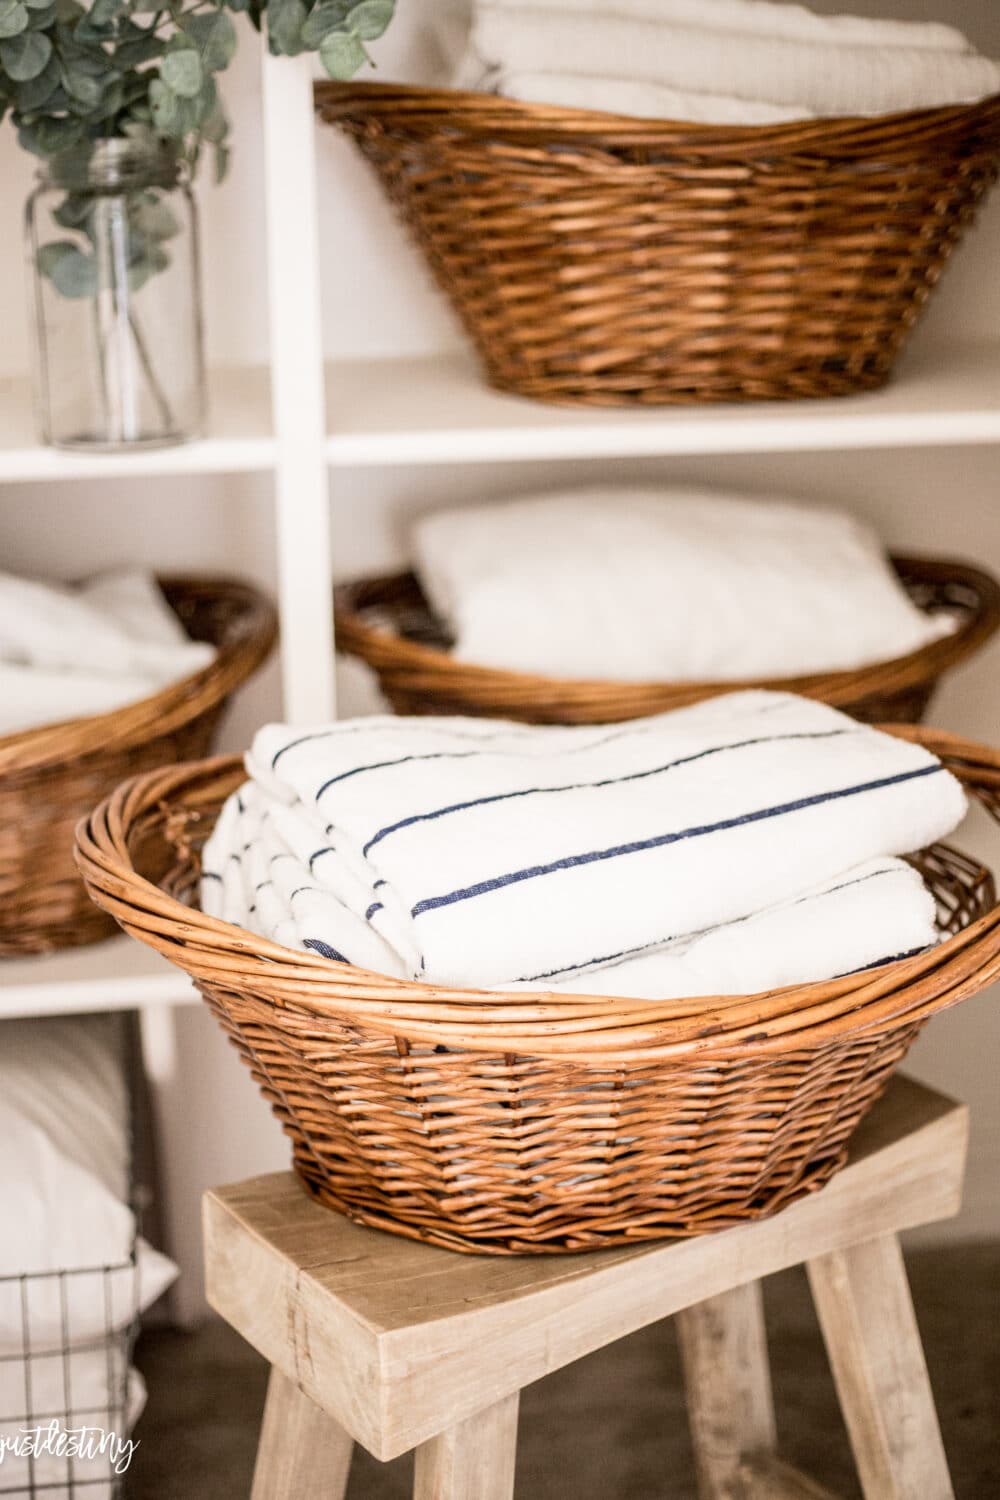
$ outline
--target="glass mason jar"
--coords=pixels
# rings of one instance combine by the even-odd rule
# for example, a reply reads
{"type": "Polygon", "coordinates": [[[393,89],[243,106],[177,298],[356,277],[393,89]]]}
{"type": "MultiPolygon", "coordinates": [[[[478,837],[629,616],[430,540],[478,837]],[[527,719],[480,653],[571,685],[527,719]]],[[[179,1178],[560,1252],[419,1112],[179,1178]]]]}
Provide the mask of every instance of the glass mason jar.
{"type": "Polygon", "coordinates": [[[152,138],[99,140],[52,158],[41,171],[26,212],[27,247],[35,317],[39,417],[43,440],[58,447],[112,450],[177,443],[199,435],[206,414],[197,216],[186,166],[173,145],[152,138]]]}

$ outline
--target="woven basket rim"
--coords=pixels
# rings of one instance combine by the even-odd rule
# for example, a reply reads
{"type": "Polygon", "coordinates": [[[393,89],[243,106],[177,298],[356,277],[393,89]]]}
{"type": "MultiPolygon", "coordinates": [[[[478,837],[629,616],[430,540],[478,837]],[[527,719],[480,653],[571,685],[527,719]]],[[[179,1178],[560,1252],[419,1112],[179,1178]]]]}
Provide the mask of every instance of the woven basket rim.
{"type": "Polygon", "coordinates": [[[278,621],[275,606],[261,590],[244,580],[227,575],[192,573],[156,575],[158,584],[174,592],[188,590],[225,595],[242,607],[238,623],[215,641],[216,657],[207,665],[148,696],[99,715],[81,716],[0,737],[0,776],[21,775],[115,749],[152,738],[162,738],[193,717],[221,702],[267,658],[278,636],[278,621]]]}
{"type": "Polygon", "coordinates": [[[410,111],[423,129],[446,128],[524,143],[534,136],[536,144],[558,138],[609,146],[653,148],[659,146],[712,155],[732,149],[752,154],[781,152],[884,156],[889,137],[897,137],[900,144],[911,144],[915,137],[982,130],[1000,139],[1000,91],[976,102],[866,116],[824,117],[763,125],[725,125],[645,118],[600,111],[518,101],[496,94],[393,82],[321,80],[314,83],[314,106],[325,123],[336,123],[353,115],[398,117],[410,111]]]}
{"type": "MultiPolygon", "coordinates": [[[[181,815],[181,803],[204,833],[225,797],[247,778],[241,758],[230,756],[189,763],[129,779],[76,827],[76,860],[92,898],[134,937],[150,945],[198,981],[248,990],[280,1012],[362,1021],[367,1028],[410,1041],[449,1043],[467,1050],[593,1059],[604,1054],[630,1059],[738,1052],[787,1052],[817,1041],[912,1025],[980,990],[1000,976],[1000,900],[989,911],[927,953],[856,974],[747,996],[713,996],[654,1001],[538,990],[502,994],[401,980],[284,947],[186,905],[135,870],[128,844],[131,829],[181,815]]],[[[886,725],[886,732],[932,750],[971,789],[1000,793],[1000,752],[947,732],[886,725]]]]}
{"type": "Polygon", "coordinates": [[[442,682],[458,673],[485,689],[489,685],[511,695],[544,690],[557,694],[596,694],[626,690],[639,694],[675,687],[692,692],[776,687],[810,696],[822,696],[831,703],[853,702],[882,692],[881,677],[891,677],[893,692],[930,681],[960,664],[989,640],[1000,627],[1000,579],[966,561],[893,552],[890,559],[902,577],[907,571],[919,581],[965,585],[978,595],[979,605],[960,623],[957,630],[907,654],[855,668],[784,678],[704,681],[695,679],[655,680],[564,678],[488,666],[458,658],[446,649],[411,640],[388,627],[369,623],[355,602],[364,589],[404,582],[414,576],[409,570],[354,580],[338,586],[335,592],[335,629],[338,649],[370,661],[377,668],[410,667],[433,675],[442,682]]]}

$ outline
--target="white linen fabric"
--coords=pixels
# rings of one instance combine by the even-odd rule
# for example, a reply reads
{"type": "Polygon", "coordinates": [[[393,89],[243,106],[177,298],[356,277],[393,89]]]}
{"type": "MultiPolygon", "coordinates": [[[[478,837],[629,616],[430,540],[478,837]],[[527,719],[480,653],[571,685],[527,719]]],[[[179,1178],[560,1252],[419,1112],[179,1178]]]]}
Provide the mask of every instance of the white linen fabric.
{"type": "Polygon", "coordinates": [[[484,80],[504,92],[504,76],[537,69],[596,78],[606,76],[613,59],[613,76],[660,84],[690,93],[704,92],[795,107],[804,115],[871,115],[975,101],[1000,90],[1000,68],[989,59],[950,48],[849,44],[826,39],[819,43],[757,30],[726,31],[696,23],[685,25],[624,15],[542,10],[529,6],[497,8],[484,3],[478,11],[472,31],[472,47],[484,65],[484,80]]]}
{"type": "Polygon", "coordinates": [[[153,575],[129,569],[104,575],[74,589],[0,573],[0,735],[85,715],[103,713],[152,694],[172,682],[205,668],[216,656],[211,645],[190,640],[163,597],[153,575]]]}
{"type": "Polygon", "coordinates": [[[418,522],[413,535],[416,568],[431,604],[453,632],[456,657],[477,664],[567,678],[733,681],[846,670],[907,654],[955,629],[952,617],[929,617],[912,603],[889,564],[872,529],[838,510],[696,492],[604,487],[435,513],[418,522]]]}
{"type": "Polygon", "coordinates": [[[49,1421],[25,1423],[19,1419],[27,1408],[23,1365],[0,1361],[0,1491],[6,1500],[75,1500],[110,1500],[131,1457],[131,1450],[122,1448],[146,1404],[146,1387],[138,1370],[125,1368],[126,1352],[122,1339],[109,1342],[107,1347],[76,1349],[65,1355],[35,1355],[30,1358],[31,1406],[34,1413],[56,1413],[61,1427],[78,1433],[80,1428],[91,1428],[90,1434],[79,1434],[77,1441],[89,1444],[71,1458],[43,1448],[30,1458],[22,1448],[26,1432],[33,1434],[41,1426],[41,1446],[45,1443],[49,1421]],[[112,1432],[119,1440],[113,1449],[106,1439],[101,1450],[102,1432],[112,1432]]]}
{"type": "Polygon", "coordinates": [[[848,16],[820,17],[800,6],[771,4],[764,0],[617,0],[609,7],[597,0],[546,0],[538,6],[510,0],[480,0],[474,12],[468,47],[453,80],[455,87],[494,91],[524,100],[695,122],[753,125],[820,116],[869,115],[975,101],[1000,90],[1000,66],[976,53],[962,33],[948,25],[877,20],[848,16]]]}
{"type": "Polygon", "coordinates": [[[566,73],[527,71],[504,73],[502,92],[506,97],[528,103],[556,105],[568,108],[594,110],[637,117],[709,124],[764,125],[800,120],[807,114],[801,107],[775,105],[762,101],[746,101],[708,92],[697,94],[656,83],[617,77],[590,78],[566,73]]]}
{"type": "MultiPolygon", "coordinates": [[[[602,17],[608,15],[699,27],[707,31],[739,32],[826,44],[863,45],[881,48],[896,47],[972,52],[971,43],[957,28],[938,22],[915,22],[841,14],[830,16],[819,15],[800,4],[776,3],[772,0],[532,0],[531,8],[538,12],[571,12],[579,16],[602,17]]],[[[520,11],[526,8],[525,0],[480,0],[479,9],[520,11]]]]}
{"type": "MultiPolygon", "coordinates": [[[[127,1329],[137,1311],[151,1304],[177,1275],[176,1266],[135,1236],[135,1217],[124,1201],[128,1191],[129,1107],[116,1023],[107,1016],[5,1021],[0,1031],[0,1164],[4,1207],[0,1222],[0,1444],[24,1441],[24,1429],[57,1420],[62,1429],[111,1428],[123,1443],[142,1410],[146,1391],[138,1372],[128,1369],[127,1329]]],[[[43,1486],[54,1496],[77,1494],[83,1481],[94,1500],[110,1497],[115,1478],[108,1448],[73,1460],[72,1477],[66,1459],[46,1451],[29,1460],[25,1453],[4,1446],[0,1488],[27,1499],[43,1486]]]]}
{"type": "MultiPolygon", "coordinates": [[[[965,813],[965,797],[958,782],[926,751],[854,722],[826,705],[776,693],[740,693],[625,726],[540,728],[481,720],[373,718],[303,731],[277,725],[259,731],[246,764],[252,780],[229,800],[203,853],[202,901],[205,911],[280,942],[390,974],[454,986],[574,985],[573,975],[659,952],[675,959],[678,939],[702,939],[711,930],[835,885],[839,912],[851,882],[879,874],[886,894],[879,959],[931,940],[927,900],[906,901],[902,871],[866,869],[870,861],[914,851],[951,832],[965,813]],[[906,911],[894,930],[893,909],[906,911]]],[[[873,962],[869,940],[854,945],[855,925],[831,912],[822,963],[828,975],[873,962]]],[[[713,952],[738,955],[719,970],[727,983],[742,968],[737,946],[754,938],[741,932],[692,951],[690,962],[714,991],[713,952]]],[[[769,988],[774,934],[766,925],[753,983],[769,988]]],[[[629,993],[613,973],[604,975],[614,993],[629,993]]],[[[875,880],[857,890],[875,898],[875,880]]],[[[660,994],[660,977],[641,980],[660,994]]]]}

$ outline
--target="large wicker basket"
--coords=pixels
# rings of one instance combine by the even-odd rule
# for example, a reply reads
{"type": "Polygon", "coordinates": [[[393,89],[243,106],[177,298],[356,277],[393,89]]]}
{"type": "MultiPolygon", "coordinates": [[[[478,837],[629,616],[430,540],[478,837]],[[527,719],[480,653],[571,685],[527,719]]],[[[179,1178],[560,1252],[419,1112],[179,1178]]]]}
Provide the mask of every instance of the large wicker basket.
{"type": "MultiPolygon", "coordinates": [[[[399,981],[275,945],[196,910],[199,852],[225,798],[246,779],[241,762],[228,758],[151,773],[121,786],[78,830],[78,859],[92,897],[129,932],[191,975],[233,1039],[293,1142],[295,1167],[318,1199],[361,1222],[454,1248],[496,1253],[580,1250],[649,1238],[690,1235],[764,1216],[825,1182],[843,1163],[848,1139],[927,1019],[1000,977],[1000,912],[991,875],[962,854],[940,847],[921,857],[922,870],[940,899],[942,928],[953,935],[926,954],[842,978],[755,996],[647,1002],[541,993],[503,995],[454,991],[399,981]]],[[[1000,754],[945,734],[894,730],[935,750],[995,816],[1000,808],[1000,754]]]]}
{"type": "Polygon", "coordinates": [[[337,589],[334,621],[338,648],[363,660],[377,673],[382,690],[397,713],[483,715],[536,723],[594,723],[619,721],[662,712],[743,686],[778,687],[827,701],[868,722],[919,722],[942,676],[985,643],[1000,626],[1000,584],[988,574],[965,563],[914,557],[895,557],[894,566],[915,603],[929,612],[949,611],[959,618],[957,631],[905,657],[854,670],[766,683],[638,682],[563,680],[473,665],[450,655],[448,635],[434,616],[412,573],[367,579],[337,589]]]}
{"type": "Polygon", "coordinates": [[[213,643],[218,653],[210,665],[150,697],[107,714],[47,726],[0,738],[0,959],[90,943],[111,935],[115,925],[91,904],[73,862],[73,835],[76,822],[128,775],[207,754],[227,697],[265,660],[276,638],[277,622],[273,606],[257,589],[229,579],[195,576],[160,579],[167,600],[192,638],[213,643]]]}
{"type": "Polygon", "coordinates": [[[882,386],[959,240],[996,176],[1000,154],[1000,95],[979,104],[866,119],[818,120],[762,127],[688,125],[526,104],[491,96],[395,85],[323,82],[315,92],[320,117],[348,132],[373,166],[476,345],[492,384],[521,395],[561,402],[658,404],[836,396],[882,386]]]}

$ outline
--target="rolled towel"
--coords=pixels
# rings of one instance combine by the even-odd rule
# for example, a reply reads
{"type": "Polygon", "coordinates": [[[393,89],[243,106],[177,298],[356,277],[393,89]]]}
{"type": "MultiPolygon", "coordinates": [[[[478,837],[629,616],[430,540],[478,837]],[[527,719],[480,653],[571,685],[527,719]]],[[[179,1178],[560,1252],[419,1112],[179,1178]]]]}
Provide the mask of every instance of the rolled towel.
{"type": "MultiPolygon", "coordinates": [[[[534,11],[572,12],[581,18],[613,16],[695,27],[701,29],[852,46],[900,47],[968,53],[973,50],[967,38],[956,27],[936,22],[913,22],[848,15],[821,16],[799,4],[774,3],[770,0],[533,0],[534,11]]],[[[515,10],[524,8],[524,0],[480,0],[477,10],[515,10]]]]}
{"type": "Polygon", "coordinates": [[[800,896],[872,859],[911,852],[951,832],[966,810],[962,788],[927,751],[854,722],[828,706],[783,694],[745,692],[621,727],[539,728],[475,720],[363,719],[304,732],[273,725],[258,732],[247,765],[261,801],[251,811],[273,826],[255,866],[238,821],[250,788],[235,795],[205,849],[202,894],[206,911],[242,925],[254,919],[284,943],[435,983],[502,988],[537,976],[556,975],[612,955],[639,955],[800,896]],[[373,929],[366,959],[354,939],[361,922],[373,929]],[[291,836],[281,819],[291,813],[298,830],[291,836]],[[277,903],[263,912],[261,896],[277,903]]]}
{"type": "Polygon", "coordinates": [[[779,106],[760,101],[745,101],[710,93],[696,94],[657,84],[616,77],[589,78],[571,74],[538,72],[503,73],[501,91],[505,97],[526,102],[605,112],[635,117],[712,124],[759,125],[783,123],[808,117],[809,111],[801,106],[779,106]]]}
{"type": "Polygon", "coordinates": [[[695,93],[709,93],[788,106],[801,105],[811,114],[826,116],[872,115],[975,101],[1000,91],[1000,67],[979,55],[936,49],[816,43],[783,37],[709,30],[699,26],[674,25],[617,15],[589,16],[567,11],[540,11],[524,6],[479,11],[472,31],[472,49],[494,75],[501,92],[505,77],[542,69],[602,79],[612,59],[614,75],[695,93]]]}
{"type": "Polygon", "coordinates": [[[690,490],[595,488],[433,513],[416,525],[413,539],[418,572],[432,606],[454,632],[456,657],[483,665],[560,677],[623,680],[739,681],[846,670],[908,654],[953,630],[953,619],[924,615],[905,593],[873,531],[858,519],[831,509],[690,490]]]}

